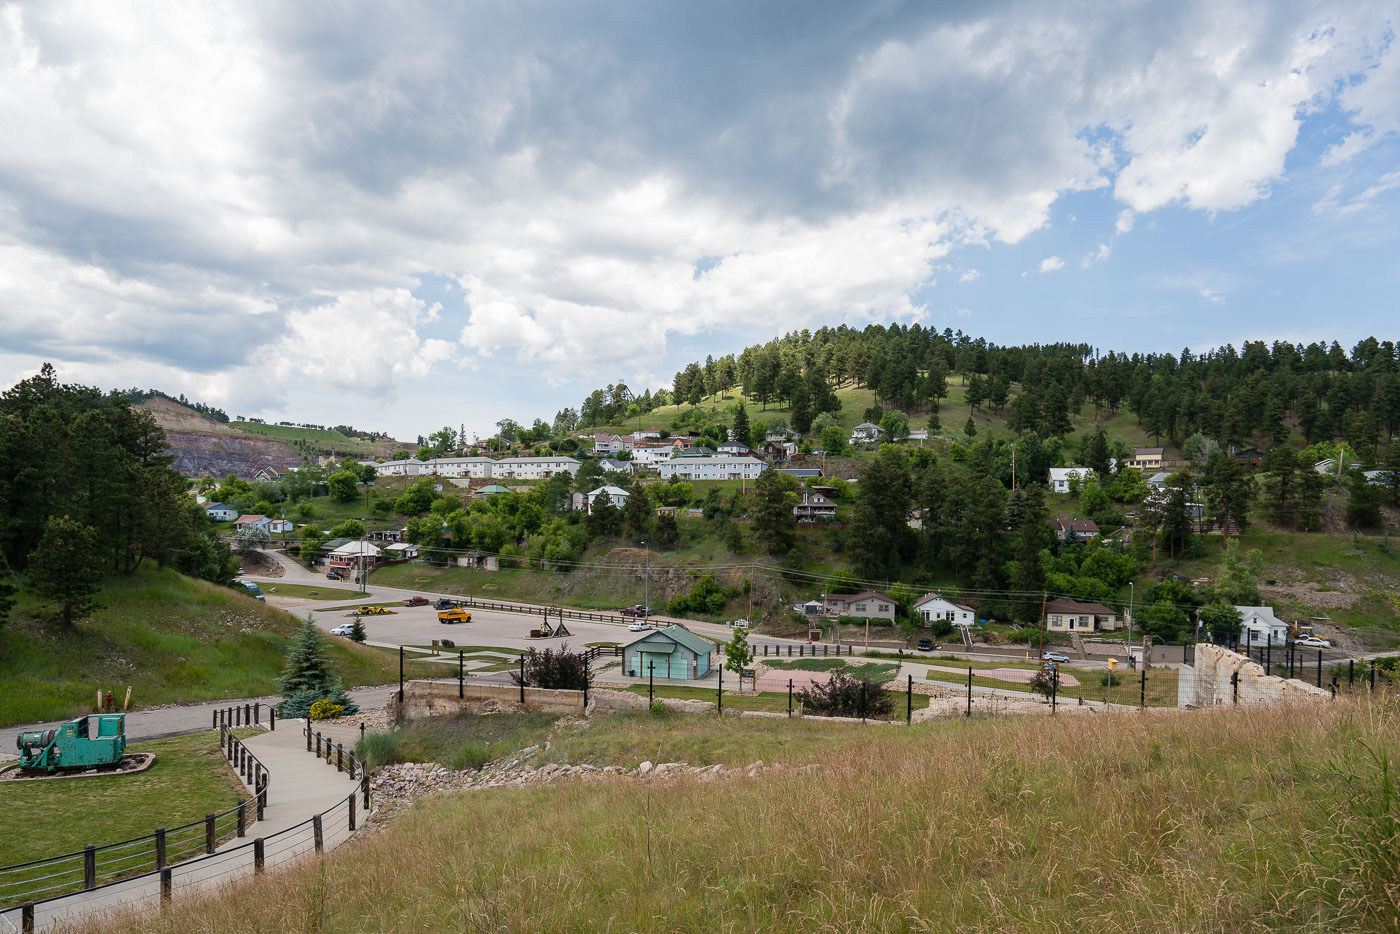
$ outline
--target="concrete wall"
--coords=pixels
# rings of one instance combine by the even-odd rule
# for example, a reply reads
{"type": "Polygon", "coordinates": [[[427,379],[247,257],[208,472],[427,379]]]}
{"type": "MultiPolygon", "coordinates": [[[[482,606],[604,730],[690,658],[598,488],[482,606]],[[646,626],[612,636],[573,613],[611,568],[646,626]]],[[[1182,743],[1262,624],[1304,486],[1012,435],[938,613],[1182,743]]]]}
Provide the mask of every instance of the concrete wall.
{"type": "Polygon", "coordinates": [[[401,710],[396,694],[391,694],[387,707],[391,715],[414,719],[436,715],[464,712],[482,712],[486,710],[535,711],[565,714],[583,713],[583,696],[581,691],[553,690],[525,687],[525,704],[520,704],[520,687],[501,684],[465,683],[463,698],[458,698],[456,682],[427,682],[417,681],[405,684],[405,699],[401,710]]]}
{"type": "Polygon", "coordinates": [[[1331,698],[1331,691],[1300,680],[1283,678],[1265,674],[1263,666],[1240,654],[1218,646],[1202,643],[1195,646],[1195,663],[1192,672],[1182,671],[1179,682],[1179,691],[1189,705],[1199,707],[1237,704],[1246,706],[1286,702],[1313,702],[1331,698]],[[1233,677],[1237,672],[1238,676],[1237,692],[1233,677]]]}

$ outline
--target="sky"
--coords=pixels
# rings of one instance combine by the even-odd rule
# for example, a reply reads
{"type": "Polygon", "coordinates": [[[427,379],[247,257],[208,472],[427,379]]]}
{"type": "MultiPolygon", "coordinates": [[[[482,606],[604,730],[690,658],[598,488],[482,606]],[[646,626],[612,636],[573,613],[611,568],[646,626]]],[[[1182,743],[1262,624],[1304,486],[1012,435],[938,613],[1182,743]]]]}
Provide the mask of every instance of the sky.
{"type": "Polygon", "coordinates": [[[498,418],[545,419],[606,383],[662,388],[682,366],[802,328],[913,321],[1006,343],[1069,341],[1134,352],[1196,350],[1246,341],[1395,339],[1400,263],[1400,70],[1394,2],[902,2],[514,3],[0,2],[0,386],[54,363],[63,379],[109,388],[159,388],[248,416],[384,430],[406,440],[450,424],[487,437],[498,418]]]}

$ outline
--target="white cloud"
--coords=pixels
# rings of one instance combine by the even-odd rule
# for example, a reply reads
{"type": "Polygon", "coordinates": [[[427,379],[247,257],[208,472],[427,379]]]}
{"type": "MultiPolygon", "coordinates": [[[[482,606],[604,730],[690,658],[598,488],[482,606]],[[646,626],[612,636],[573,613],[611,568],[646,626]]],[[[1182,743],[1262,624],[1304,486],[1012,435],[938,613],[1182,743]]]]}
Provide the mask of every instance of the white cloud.
{"type": "MultiPolygon", "coordinates": [[[[715,332],[741,332],[746,339],[817,323],[914,320],[927,312],[914,297],[953,247],[1019,241],[1045,225],[1065,194],[1100,189],[1121,203],[1114,230],[1127,234],[1138,215],[1172,203],[1215,213],[1262,199],[1281,178],[1302,120],[1335,98],[1352,124],[1327,158],[1335,163],[1397,131],[1400,95],[1387,6],[1196,2],[1105,10],[1024,2],[947,14],[934,6],[793,19],[790,42],[772,43],[758,9],[736,8],[726,31],[689,28],[684,10],[661,5],[628,11],[587,3],[545,16],[529,6],[489,12],[462,7],[347,8],[333,19],[297,6],[53,3],[0,8],[0,323],[8,352],[81,364],[115,385],[122,367],[236,398],[252,360],[274,362],[261,393],[306,380],[323,390],[379,397],[467,358],[529,363],[544,381],[661,371],[669,342],[715,332]],[[467,306],[438,308],[410,294],[425,272],[455,282],[467,306]]],[[[1393,186],[1389,174],[1336,208],[1350,212],[1393,186]]],[[[1065,266],[1052,255],[1040,272],[1065,266]]]]}
{"type": "Polygon", "coordinates": [[[1317,214],[1329,214],[1341,217],[1363,211],[1372,207],[1375,198],[1382,194],[1400,188],[1400,169],[1382,175],[1372,184],[1356,195],[1346,198],[1342,198],[1343,184],[1339,183],[1331,186],[1325,195],[1312,205],[1312,211],[1317,214]]]}
{"type": "Polygon", "coordinates": [[[956,314],[958,317],[967,318],[973,316],[973,312],[967,308],[962,308],[957,310],[956,314]]]}
{"type": "Polygon", "coordinates": [[[1111,252],[1110,244],[1102,243],[1098,245],[1096,251],[1086,254],[1081,263],[1083,268],[1088,268],[1108,258],[1111,252]]]}

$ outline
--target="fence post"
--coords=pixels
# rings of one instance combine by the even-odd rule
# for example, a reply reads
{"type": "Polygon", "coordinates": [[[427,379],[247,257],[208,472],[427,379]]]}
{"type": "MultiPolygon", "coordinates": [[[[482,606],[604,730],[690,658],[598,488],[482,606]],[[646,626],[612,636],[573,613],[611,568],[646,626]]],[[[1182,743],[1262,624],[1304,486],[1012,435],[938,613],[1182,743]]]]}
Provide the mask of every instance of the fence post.
{"type": "Polygon", "coordinates": [[[912,674],[907,675],[907,702],[906,721],[907,725],[912,725],[912,674]]]}
{"type": "Polygon", "coordinates": [[[276,713],[274,705],[268,704],[269,722],[269,731],[275,731],[276,727],[276,713]]]}
{"type": "Polygon", "coordinates": [[[318,758],[322,758],[322,735],[318,730],[315,735],[316,749],[316,754],[318,758]]]}
{"type": "Polygon", "coordinates": [[[1052,716],[1057,710],[1057,700],[1059,673],[1057,664],[1053,672],[1052,679],[1052,716]]]}
{"type": "Polygon", "coordinates": [[[1317,687],[1321,688],[1322,684],[1322,650],[1319,648],[1317,652],[1317,666],[1316,671],[1317,687]]]}
{"type": "Polygon", "coordinates": [[[313,815],[313,826],[314,848],[318,853],[323,851],[323,837],[322,818],[320,814],[313,815]]]}
{"type": "Polygon", "coordinates": [[[343,749],[341,744],[337,743],[336,748],[336,766],[338,772],[343,772],[343,749]]]}
{"type": "Polygon", "coordinates": [[[1140,708],[1145,708],[1145,691],[1146,665],[1144,664],[1140,673],[1140,708]]]}
{"type": "Polygon", "coordinates": [[[265,820],[264,811],[269,783],[269,777],[264,771],[259,780],[259,786],[256,799],[256,820],[261,821],[265,820]]]}
{"type": "Polygon", "coordinates": [[[588,704],[588,694],[590,678],[590,659],[585,655],[584,662],[585,666],[583,692],[583,710],[585,715],[587,714],[588,704]]]}
{"type": "Polygon", "coordinates": [[[22,934],[33,934],[34,928],[34,902],[26,902],[21,907],[21,928],[22,934]]]}
{"type": "Polygon", "coordinates": [[[648,696],[649,704],[654,703],[654,661],[648,663],[649,679],[649,687],[648,696]]]}
{"type": "Polygon", "coordinates": [[[370,810],[370,784],[369,777],[366,771],[362,770],[361,786],[363,797],[363,808],[367,814],[370,810]]]}
{"type": "Polygon", "coordinates": [[[242,709],[235,705],[233,708],[235,726],[241,726],[242,724],[241,719],[242,709]]]}
{"type": "Polygon", "coordinates": [[[254,711],[253,706],[245,703],[244,706],[244,721],[246,725],[253,725],[253,715],[254,711]]]}
{"type": "Polygon", "coordinates": [[[464,699],[464,650],[459,649],[459,666],[458,677],[459,699],[464,699]]]}
{"type": "Polygon", "coordinates": [[[211,729],[217,729],[219,725],[218,720],[218,711],[214,709],[211,713],[212,722],[211,725],[211,729]]]}
{"type": "Polygon", "coordinates": [[[169,868],[160,868],[160,894],[162,906],[169,904],[172,897],[172,870],[169,868]]]}
{"type": "Polygon", "coordinates": [[[348,798],[348,829],[353,832],[356,828],[356,801],[355,794],[351,793],[348,798]]]}
{"type": "Polygon", "coordinates": [[[1348,664],[1348,681],[1349,687],[1354,685],[1354,665],[1355,659],[1349,659],[1348,664]]]}
{"type": "Polygon", "coordinates": [[[252,706],[252,721],[253,725],[261,725],[261,703],[255,702],[252,706]]]}
{"type": "Polygon", "coordinates": [[[1266,676],[1271,674],[1271,657],[1272,635],[1270,637],[1266,642],[1265,651],[1265,668],[1266,676]]]}
{"type": "Polygon", "coordinates": [[[253,840],[254,864],[255,873],[262,873],[264,870],[264,839],[260,837],[253,840]]]}
{"type": "Polygon", "coordinates": [[[157,828],[155,832],[155,846],[156,868],[163,869],[166,865],[167,858],[166,849],[166,832],[164,828],[157,828]]]}
{"type": "Polygon", "coordinates": [[[216,838],[215,819],[215,815],[211,813],[205,815],[205,854],[211,854],[215,853],[216,838]]]}
{"type": "Polygon", "coordinates": [[[312,733],[309,719],[308,719],[305,726],[306,744],[306,751],[312,751],[312,733]]]}
{"type": "Polygon", "coordinates": [[[84,889],[89,890],[95,888],[96,880],[95,846],[90,844],[84,847],[83,856],[84,889]]]}
{"type": "Polygon", "coordinates": [[[972,699],[973,675],[973,668],[969,666],[968,671],[966,716],[970,718],[972,699]]]}
{"type": "Polygon", "coordinates": [[[1234,705],[1238,705],[1238,693],[1239,676],[1238,669],[1231,674],[1232,694],[1232,702],[1234,705]]]}
{"type": "Polygon", "coordinates": [[[717,713],[722,713],[723,669],[724,671],[723,665],[721,665],[718,672],[717,703],[717,713]]]}
{"type": "Polygon", "coordinates": [[[237,837],[242,838],[246,836],[246,810],[245,806],[246,802],[240,801],[237,807],[237,837]]]}
{"type": "Polygon", "coordinates": [[[525,701],[525,657],[523,651],[519,658],[520,670],[519,679],[520,691],[519,689],[520,701],[523,708],[525,701]]]}
{"type": "Polygon", "coordinates": [[[788,688],[788,716],[791,717],[792,713],[793,689],[793,679],[790,678],[788,688]]]}

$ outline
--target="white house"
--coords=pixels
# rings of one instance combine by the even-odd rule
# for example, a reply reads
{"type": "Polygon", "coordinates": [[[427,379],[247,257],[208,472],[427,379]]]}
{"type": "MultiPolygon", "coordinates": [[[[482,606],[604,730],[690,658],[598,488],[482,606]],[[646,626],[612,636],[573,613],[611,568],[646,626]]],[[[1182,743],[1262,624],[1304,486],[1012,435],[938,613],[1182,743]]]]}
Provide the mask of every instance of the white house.
{"type": "Polygon", "coordinates": [[[658,464],[661,478],[671,480],[722,480],[755,479],[768,467],[764,462],[751,458],[714,456],[710,457],[676,458],[658,464]]]}
{"type": "Polygon", "coordinates": [[[1048,474],[1048,485],[1053,493],[1070,493],[1070,482],[1073,477],[1081,482],[1085,480],[1095,478],[1096,474],[1092,468],[1076,467],[1050,467],[1048,474]]]}
{"type": "Polygon", "coordinates": [[[747,444],[734,440],[729,440],[717,446],[717,455],[725,457],[747,457],[752,455],[753,451],[747,444]]]}
{"type": "Polygon", "coordinates": [[[632,474],[635,469],[631,461],[616,460],[609,458],[603,458],[599,460],[599,467],[605,471],[632,474]]]}
{"type": "Polygon", "coordinates": [[[1062,632],[1080,632],[1111,631],[1118,629],[1118,617],[1117,612],[1100,604],[1081,602],[1065,598],[1057,598],[1048,602],[1045,606],[1044,627],[1047,631],[1062,632]]]}
{"type": "Polygon", "coordinates": [[[239,515],[239,511],[233,507],[222,503],[210,503],[205,505],[206,512],[211,520],[218,522],[229,521],[236,519],[239,515]]]}
{"type": "Polygon", "coordinates": [[[587,506],[590,511],[599,496],[606,496],[611,502],[614,507],[621,509],[625,504],[630,494],[626,491],[616,486],[607,485],[591,491],[587,494],[587,506]]]}
{"type": "Polygon", "coordinates": [[[578,460],[567,456],[555,455],[546,457],[521,457],[505,458],[494,462],[491,475],[494,478],[525,479],[549,479],[560,473],[576,474],[581,465],[578,460]]]}
{"type": "Polygon", "coordinates": [[[244,528],[253,527],[269,530],[269,526],[272,520],[266,516],[258,515],[243,515],[234,521],[235,529],[240,530],[244,528]]]}
{"type": "Polygon", "coordinates": [[[348,569],[357,569],[363,566],[373,569],[379,558],[382,551],[376,546],[367,542],[351,541],[331,551],[327,559],[328,565],[333,568],[348,569]]]}
{"type": "Polygon", "coordinates": [[[1287,641],[1288,629],[1287,624],[1280,620],[1274,615],[1272,607],[1262,606],[1234,606],[1242,617],[1239,640],[1242,645],[1284,645],[1287,641]]]}
{"type": "Polygon", "coordinates": [[[937,594],[930,593],[925,595],[920,601],[915,604],[914,609],[926,623],[938,620],[945,620],[959,626],[972,626],[975,622],[975,610],[967,606],[953,603],[937,594]]]}
{"type": "Polygon", "coordinates": [[[631,463],[636,468],[655,468],[662,462],[670,459],[677,449],[671,444],[650,444],[648,445],[640,445],[634,448],[631,455],[631,463]]]}
{"type": "Polygon", "coordinates": [[[424,472],[443,477],[461,477],[483,479],[491,477],[493,473],[494,460],[486,457],[452,457],[436,458],[426,462],[424,472]]]}
{"type": "Polygon", "coordinates": [[[389,545],[384,549],[384,553],[387,558],[392,560],[396,560],[417,558],[420,553],[419,545],[403,542],[398,542],[389,545]]]}
{"type": "Polygon", "coordinates": [[[1164,490],[1172,474],[1167,471],[1159,471],[1147,478],[1146,483],[1150,490],[1164,490]]]}
{"type": "Polygon", "coordinates": [[[879,440],[884,431],[877,425],[868,422],[857,425],[852,431],[850,443],[857,443],[870,442],[879,440]]]}
{"type": "Polygon", "coordinates": [[[834,502],[826,496],[820,493],[804,490],[801,494],[801,498],[798,504],[793,507],[792,512],[798,521],[830,520],[836,517],[837,508],[834,502]]]}
{"type": "Polygon", "coordinates": [[[269,519],[267,527],[268,531],[272,534],[286,534],[294,531],[295,525],[291,520],[281,519],[269,519]]]}

